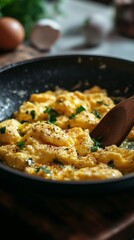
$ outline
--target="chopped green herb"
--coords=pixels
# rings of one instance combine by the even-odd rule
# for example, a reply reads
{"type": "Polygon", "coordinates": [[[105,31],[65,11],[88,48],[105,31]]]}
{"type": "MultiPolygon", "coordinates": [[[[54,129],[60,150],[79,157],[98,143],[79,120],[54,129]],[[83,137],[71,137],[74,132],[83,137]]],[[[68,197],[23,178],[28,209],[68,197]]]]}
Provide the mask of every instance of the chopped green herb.
{"type": "Polygon", "coordinates": [[[0,133],[3,134],[5,134],[6,130],[6,127],[1,127],[0,129],[0,133]]]}
{"type": "Polygon", "coordinates": [[[74,119],[76,115],[77,114],[72,113],[69,117],[69,119],[74,119]]]}
{"type": "Polygon", "coordinates": [[[25,146],[25,142],[24,142],[21,140],[17,142],[17,146],[21,149],[23,149],[25,146]]]}
{"type": "Polygon", "coordinates": [[[31,114],[33,121],[35,118],[35,110],[31,110],[30,114],[31,114]]]}
{"type": "Polygon", "coordinates": [[[90,112],[93,113],[97,118],[101,118],[101,115],[97,110],[94,110],[90,112]]]}
{"type": "Polygon", "coordinates": [[[97,104],[103,104],[103,101],[97,101],[97,104]]]}
{"type": "Polygon", "coordinates": [[[82,106],[81,106],[76,109],[76,113],[74,114],[73,112],[69,117],[69,119],[74,119],[77,114],[82,113],[80,112],[87,110],[82,106]]]}
{"type": "Polygon", "coordinates": [[[102,144],[102,138],[97,139],[97,140],[93,138],[92,139],[94,143],[92,147],[89,149],[93,152],[95,152],[99,149],[98,148],[102,147],[103,142],[102,144]]]}
{"type": "Polygon", "coordinates": [[[91,151],[92,152],[96,152],[98,150],[98,146],[93,145],[90,149],[91,151]]]}
{"type": "Polygon", "coordinates": [[[49,107],[46,107],[46,111],[45,109],[44,113],[47,113],[48,117],[48,122],[51,123],[55,124],[56,121],[58,116],[60,115],[53,109],[49,107]]]}
{"type": "Polygon", "coordinates": [[[107,165],[112,168],[114,168],[115,167],[114,162],[112,159],[109,161],[108,161],[107,165]]]}
{"type": "Polygon", "coordinates": [[[76,114],[82,113],[80,112],[87,110],[82,106],[78,107],[76,110],[76,114]]]}
{"type": "Polygon", "coordinates": [[[47,167],[43,166],[41,168],[46,174],[50,174],[51,171],[47,168],[47,167]]]}
{"type": "Polygon", "coordinates": [[[109,106],[109,104],[103,103],[105,106],[109,106]]]}
{"type": "Polygon", "coordinates": [[[46,174],[50,174],[51,171],[45,166],[40,166],[42,167],[35,167],[35,171],[38,172],[41,170],[43,170],[46,174]]]}
{"type": "Polygon", "coordinates": [[[110,106],[102,101],[97,101],[97,104],[102,104],[106,106],[110,106]]]}

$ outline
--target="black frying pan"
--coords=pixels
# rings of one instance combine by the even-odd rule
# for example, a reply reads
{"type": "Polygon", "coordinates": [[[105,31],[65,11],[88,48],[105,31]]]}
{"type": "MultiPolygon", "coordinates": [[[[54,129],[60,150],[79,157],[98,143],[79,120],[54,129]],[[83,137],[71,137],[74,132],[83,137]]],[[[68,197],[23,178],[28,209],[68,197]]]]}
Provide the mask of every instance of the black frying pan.
{"type": "MultiPolygon", "coordinates": [[[[14,112],[23,101],[28,99],[29,95],[35,92],[42,92],[49,89],[54,90],[56,86],[70,90],[82,90],[97,85],[108,90],[109,95],[117,99],[128,97],[134,94],[134,62],[107,57],[83,55],[66,55],[61,56],[57,56],[41,58],[15,64],[6,67],[0,70],[0,121],[1,121],[11,116],[12,112],[14,112]]],[[[63,181],[61,182],[43,179],[38,177],[30,176],[5,166],[1,162],[0,167],[0,173],[1,183],[18,190],[23,188],[23,191],[39,192],[43,194],[70,194],[74,195],[79,194],[83,195],[92,194],[111,193],[119,191],[125,191],[134,188],[134,174],[129,174],[120,179],[114,180],[85,181],[77,182],[67,182],[63,181]]]]}

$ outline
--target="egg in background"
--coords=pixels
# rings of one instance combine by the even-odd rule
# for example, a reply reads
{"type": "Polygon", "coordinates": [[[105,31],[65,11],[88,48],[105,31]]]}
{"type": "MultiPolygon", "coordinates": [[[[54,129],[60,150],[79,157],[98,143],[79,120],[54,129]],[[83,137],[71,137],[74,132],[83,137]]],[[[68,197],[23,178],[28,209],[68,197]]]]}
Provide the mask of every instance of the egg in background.
{"type": "Polygon", "coordinates": [[[0,50],[3,51],[8,51],[13,50],[19,46],[23,41],[25,37],[25,31],[23,26],[17,19],[9,17],[3,17],[1,18],[0,19],[0,50]]]}

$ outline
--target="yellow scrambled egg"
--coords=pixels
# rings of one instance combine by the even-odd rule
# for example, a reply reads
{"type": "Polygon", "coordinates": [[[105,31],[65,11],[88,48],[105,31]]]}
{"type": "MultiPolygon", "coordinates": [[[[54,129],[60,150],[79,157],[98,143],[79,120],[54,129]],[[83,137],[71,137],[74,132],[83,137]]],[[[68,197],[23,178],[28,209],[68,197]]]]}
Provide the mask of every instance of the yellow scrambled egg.
{"type": "MultiPolygon", "coordinates": [[[[77,91],[72,92],[70,91],[60,89],[55,91],[48,91],[41,93],[31,95],[28,101],[24,102],[19,108],[18,111],[14,112],[12,118],[4,121],[0,123],[0,158],[3,163],[11,167],[29,174],[40,176],[46,179],[59,180],[95,180],[113,178],[119,178],[130,172],[134,172],[134,150],[118,147],[114,145],[104,148],[106,149],[101,148],[101,142],[98,142],[90,137],[90,133],[110,109],[115,105],[112,99],[108,96],[106,91],[96,86],[83,92],[77,91]]],[[[134,141],[134,129],[133,127],[127,138],[134,141]]]]}

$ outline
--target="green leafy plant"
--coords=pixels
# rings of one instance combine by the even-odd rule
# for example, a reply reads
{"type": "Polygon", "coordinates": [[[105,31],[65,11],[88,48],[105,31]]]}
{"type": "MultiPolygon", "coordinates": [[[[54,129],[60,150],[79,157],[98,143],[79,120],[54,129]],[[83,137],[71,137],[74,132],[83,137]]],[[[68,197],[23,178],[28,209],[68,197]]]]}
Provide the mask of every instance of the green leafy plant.
{"type": "MultiPolygon", "coordinates": [[[[9,16],[17,19],[21,22],[25,29],[26,35],[26,37],[28,37],[31,29],[33,26],[39,19],[44,18],[52,18],[54,17],[50,15],[48,5],[49,0],[2,0],[0,3],[1,16],[9,16]]],[[[56,1],[52,1],[53,9],[53,13],[58,14],[60,13],[59,6],[62,0],[54,0],[56,1]]]]}
{"type": "Polygon", "coordinates": [[[0,8],[2,8],[9,4],[13,2],[13,0],[4,0],[0,2],[0,8]]]}

